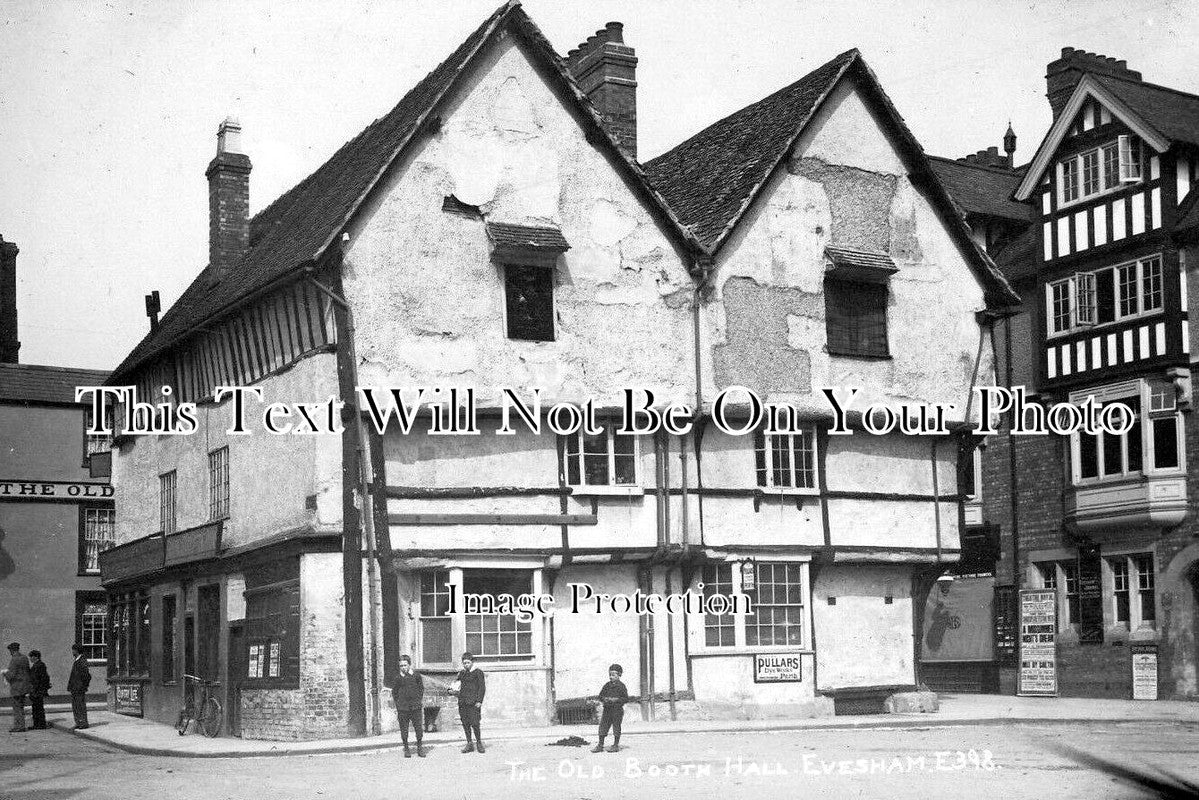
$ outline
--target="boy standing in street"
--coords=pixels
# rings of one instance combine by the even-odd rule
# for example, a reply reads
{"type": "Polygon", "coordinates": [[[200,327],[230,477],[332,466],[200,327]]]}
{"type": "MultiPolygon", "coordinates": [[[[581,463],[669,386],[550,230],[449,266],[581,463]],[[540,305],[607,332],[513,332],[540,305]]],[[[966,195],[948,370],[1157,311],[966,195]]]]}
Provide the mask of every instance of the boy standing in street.
{"type": "Polygon", "coordinates": [[[483,672],[473,667],[473,654],[465,651],[462,656],[463,669],[457,675],[458,691],[458,706],[460,718],[466,738],[466,744],[461,753],[475,752],[486,753],[480,731],[481,707],[485,694],[485,680],[483,672]]]}
{"type": "Polygon", "coordinates": [[[424,758],[426,754],[422,746],[423,728],[423,699],[424,689],[422,677],[413,671],[410,657],[402,654],[399,659],[400,673],[393,683],[392,690],[402,738],[404,758],[411,757],[408,738],[408,727],[410,722],[416,734],[417,756],[424,758]]]}
{"type": "Polygon", "coordinates": [[[618,752],[624,709],[624,704],[628,702],[629,697],[627,689],[620,678],[624,672],[620,664],[612,664],[609,668],[609,681],[602,687],[597,700],[602,706],[602,712],[598,735],[598,743],[590,752],[597,753],[604,751],[604,740],[609,730],[613,731],[613,743],[607,750],[611,753],[618,752]]]}
{"type": "Polygon", "coordinates": [[[9,733],[26,731],[25,710],[25,700],[31,689],[30,660],[20,652],[20,643],[14,642],[8,645],[10,660],[7,668],[2,672],[8,682],[13,710],[13,725],[10,729],[9,733]]]}
{"type": "Polygon", "coordinates": [[[48,695],[51,685],[46,666],[42,660],[40,651],[35,649],[29,652],[31,679],[31,688],[30,697],[32,713],[32,728],[40,730],[47,728],[44,707],[44,699],[48,695]]]}
{"type": "Polygon", "coordinates": [[[85,729],[89,728],[86,703],[86,694],[90,686],[91,676],[81,644],[77,643],[72,646],[72,651],[75,657],[69,677],[67,689],[71,697],[72,707],[75,722],[74,729],[85,729]]]}

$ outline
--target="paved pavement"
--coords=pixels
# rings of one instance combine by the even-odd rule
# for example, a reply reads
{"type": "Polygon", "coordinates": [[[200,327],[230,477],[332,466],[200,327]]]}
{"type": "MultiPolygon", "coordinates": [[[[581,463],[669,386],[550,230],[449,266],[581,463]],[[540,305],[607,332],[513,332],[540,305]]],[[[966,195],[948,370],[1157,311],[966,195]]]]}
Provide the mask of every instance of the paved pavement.
{"type": "MultiPolygon", "coordinates": [[[[183,796],[216,800],[443,799],[484,798],[488,800],[659,800],[668,796],[693,800],[768,800],[799,797],[912,800],[944,797],[995,800],[1051,797],[1055,800],[1096,800],[1142,796],[1113,773],[1063,753],[1067,745],[1145,773],[1172,773],[1191,783],[1199,782],[1199,723],[1179,721],[1109,721],[1074,723],[1055,717],[1050,723],[1009,720],[1000,723],[945,726],[924,724],[900,728],[672,733],[647,732],[625,738],[618,753],[591,754],[589,749],[545,746],[550,740],[494,740],[486,754],[459,755],[458,742],[435,745],[427,758],[404,759],[397,751],[313,754],[290,758],[186,758],[129,754],[59,729],[0,738],[0,797],[4,800],[159,800],[183,796]]],[[[593,742],[594,731],[573,729],[593,742]]]]}
{"type": "MultiPolygon", "coordinates": [[[[999,725],[1021,723],[1046,724],[1148,722],[1199,725],[1199,703],[1176,701],[1132,701],[1104,699],[1015,697],[994,695],[942,695],[939,713],[829,717],[812,719],[639,721],[626,717],[625,736],[699,733],[762,732],[793,730],[848,730],[999,725]]],[[[402,746],[398,732],[375,737],[301,742],[274,742],[222,737],[212,739],[193,733],[181,737],[170,725],[105,712],[93,712],[89,730],[73,731],[77,736],[136,754],[204,758],[310,755],[324,753],[347,753],[394,749],[402,746]]],[[[593,725],[486,730],[485,739],[492,742],[522,740],[549,743],[570,735],[594,738],[593,725]]],[[[460,743],[462,734],[455,729],[426,735],[429,744],[460,743]]],[[[50,723],[67,730],[73,725],[69,714],[48,714],[50,723]]]]}

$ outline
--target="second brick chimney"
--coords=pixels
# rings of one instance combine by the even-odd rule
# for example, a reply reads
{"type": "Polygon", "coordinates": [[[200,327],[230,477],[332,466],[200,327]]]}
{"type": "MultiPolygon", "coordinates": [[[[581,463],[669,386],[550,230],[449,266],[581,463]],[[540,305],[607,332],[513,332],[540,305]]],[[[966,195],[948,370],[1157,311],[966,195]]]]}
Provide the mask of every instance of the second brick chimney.
{"type": "Polygon", "coordinates": [[[241,127],[237,120],[230,117],[219,125],[217,153],[205,172],[209,185],[210,239],[209,270],[213,279],[218,280],[226,276],[246,251],[249,243],[249,177],[252,167],[250,160],[242,151],[240,138],[241,127]]]}
{"type": "Polygon", "coordinates": [[[1142,77],[1140,72],[1128,68],[1126,61],[1065,46],[1061,52],[1061,57],[1047,65],[1047,96],[1056,120],[1085,72],[1090,72],[1130,80],[1141,81],[1142,77]]]}
{"type": "Polygon", "coordinates": [[[15,243],[5,241],[0,235],[0,363],[18,363],[18,354],[21,345],[18,339],[16,285],[16,259],[19,249],[15,243]]]}
{"type": "Polygon", "coordinates": [[[622,148],[635,160],[637,156],[636,90],[635,72],[637,61],[634,49],[623,43],[623,24],[618,22],[610,22],[567,55],[566,65],[582,91],[588,96],[599,112],[608,130],[622,148]]]}

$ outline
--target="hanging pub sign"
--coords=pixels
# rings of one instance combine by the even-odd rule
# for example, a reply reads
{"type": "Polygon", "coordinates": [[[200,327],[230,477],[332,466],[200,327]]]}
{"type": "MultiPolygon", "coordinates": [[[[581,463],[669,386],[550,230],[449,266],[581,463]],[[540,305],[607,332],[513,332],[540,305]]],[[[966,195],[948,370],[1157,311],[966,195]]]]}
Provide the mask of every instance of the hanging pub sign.
{"type": "Polygon", "coordinates": [[[128,683],[113,683],[114,695],[114,711],[120,714],[143,717],[143,699],[142,684],[138,681],[128,683]]]}
{"type": "Polygon", "coordinates": [[[1102,644],[1104,640],[1103,603],[1100,549],[1098,545],[1086,545],[1079,548],[1078,568],[1079,616],[1078,632],[1080,644],[1102,644]]]}
{"type": "Polygon", "coordinates": [[[1022,589],[1020,593],[1019,610],[1019,666],[1017,694],[1023,696],[1056,696],[1058,692],[1056,654],[1057,608],[1057,592],[1051,589],[1022,589]]]}
{"type": "Polygon", "coordinates": [[[801,653],[775,653],[773,654],[758,654],[753,656],[753,679],[755,683],[798,682],[802,681],[801,668],[801,653]]]}
{"type": "Polygon", "coordinates": [[[1131,647],[1132,699],[1137,700],[1158,700],[1158,649],[1156,644],[1138,644],[1131,647]]]}

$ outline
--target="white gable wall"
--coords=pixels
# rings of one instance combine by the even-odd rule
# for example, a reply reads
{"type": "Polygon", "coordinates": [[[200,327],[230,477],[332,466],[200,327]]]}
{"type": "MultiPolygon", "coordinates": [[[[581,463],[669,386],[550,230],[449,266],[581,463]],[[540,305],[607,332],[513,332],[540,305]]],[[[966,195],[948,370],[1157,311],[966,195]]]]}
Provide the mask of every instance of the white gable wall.
{"type": "Polygon", "coordinates": [[[693,283],[669,239],[605,157],[585,139],[583,130],[518,47],[508,38],[494,48],[442,115],[441,130],[420,142],[355,228],[346,254],[345,290],[355,312],[361,376],[363,383],[476,386],[484,397],[498,386],[539,386],[553,399],[613,398],[622,386],[647,386],[664,396],[684,397],[692,379],[689,305],[693,283]],[[480,208],[488,221],[559,226],[572,248],[557,261],[555,293],[557,342],[516,342],[505,337],[502,270],[493,264],[483,222],[442,211],[443,198],[451,194],[480,208]]]}

